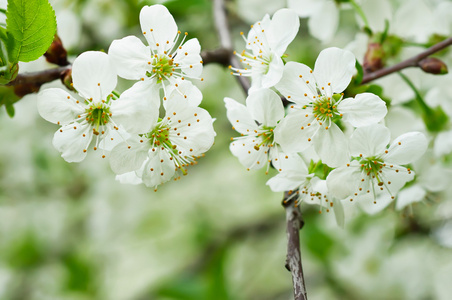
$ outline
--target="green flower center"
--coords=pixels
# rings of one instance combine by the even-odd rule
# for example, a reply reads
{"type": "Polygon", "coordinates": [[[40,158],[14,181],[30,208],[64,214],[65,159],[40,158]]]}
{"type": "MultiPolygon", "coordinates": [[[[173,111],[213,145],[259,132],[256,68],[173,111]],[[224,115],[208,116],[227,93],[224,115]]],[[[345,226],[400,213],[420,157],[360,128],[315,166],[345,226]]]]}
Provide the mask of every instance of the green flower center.
{"type": "Polygon", "coordinates": [[[274,134],[273,129],[276,127],[271,127],[263,126],[263,128],[262,128],[264,131],[257,134],[257,137],[261,137],[262,140],[261,143],[255,145],[254,148],[258,151],[262,145],[268,146],[269,147],[273,147],[274,138],[274,134]]]}
{"type": "Polygon", "coordinates": [[[145,73],[149,77],[156,75],[158,79],[158,83],[165,79],[165,77],[167,77],[172,76],[175,69],[178,65],[174,64],[174,60],[170,57],[168,55],[162,54],[159,55],[155,54],[153,58],[153,61],[147,63],[152,66],[152,70],[145,73]]]}
{"type": "Polygon", "coordinates": [[[100,104],[92,105],[90,105],[84,112],[88,115],[86,116],[86,120],[93,128],[93,130],[94,134],[98,135],[99,133],[98,131],[100,126],[106,125],[109,121],[111,116],[110,109],[111,108],[103,103],[100,104]]]}
{"type": "Polygon", "coordinates": [[[336,105],[332,103],[336,103],[332,101],[330,97],[322,96],[321,96],[319,99],[312,103],[314,115],[315,118],[320,121],[325,121],[333,119],[335,116],[339,115],[336,105]]]}
{"type": "Polygon", "coordinates": [[[361,163],[360,169],[369,177],[376,178],[378,182],[378,186],[383,186],[383,181],[381,178],[382,169],[385,165],[382,159],[377,157],[366,157],[368,158],[361,159],[360,163],[361,163]]]}

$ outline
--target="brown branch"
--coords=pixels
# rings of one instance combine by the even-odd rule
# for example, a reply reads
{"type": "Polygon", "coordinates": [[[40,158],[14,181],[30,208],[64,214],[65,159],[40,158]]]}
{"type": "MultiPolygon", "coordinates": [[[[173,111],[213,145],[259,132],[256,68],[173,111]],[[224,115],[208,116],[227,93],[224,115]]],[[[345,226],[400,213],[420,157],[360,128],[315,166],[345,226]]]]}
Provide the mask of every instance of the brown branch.
{"type": "MultiPolygon", "coordinates": [[[[235,68],[240,68],[240,64],[237,58],[233,53],[232,48],[232,41],[231,37],[228,23],[227,18],[227,13],[225,8],[225,4],[224,0],[213,0],[213,12],[214,16],[215,24],[220,40],[221,47],[230,51],[229,60],[229,65],[231,65],[235,68]]],[[[245,77],[241,76],[236,76],[245,93],[247,93],[251,85],[249,80],[245,77]]]]}
{"type": "Polygon", "coordinates": [[[417,67],[419,62],[423,59],[451,45],[452,43],[452,37],[451,37],[429,48],[417,55],[413,57],[392,66],[371,73],[365,74],[361,83],[364,84],[374,80],[396,72],[409,67],[417,67]]]}
{"type": "Polygon", "coordinates": [[[64,72],[70,69],[70,65],[65,67],[60,67],[46,70],[42,71],[26,73],[18,74],[16,78],[12,81],[7,84],[9,86],[13,86],[27,84],[34,84],[41,85],[45,83],[50,82],[57,79],[60,79],[64,72]]]}
{"type": "Polygon", "coordinates": [[[291,271],[294,291],[294,300],[307,300],[307,296],[303,272],[302,265],[300,247],[299,231],[304,225],[299,207],[295,205],[295,201],[291,200],[287,201],[289,198],[289,193],[285,192],[282,204],[284,206],[286,213],[286,217],[288,241],[286,263],[286,268],[291,271]]]}

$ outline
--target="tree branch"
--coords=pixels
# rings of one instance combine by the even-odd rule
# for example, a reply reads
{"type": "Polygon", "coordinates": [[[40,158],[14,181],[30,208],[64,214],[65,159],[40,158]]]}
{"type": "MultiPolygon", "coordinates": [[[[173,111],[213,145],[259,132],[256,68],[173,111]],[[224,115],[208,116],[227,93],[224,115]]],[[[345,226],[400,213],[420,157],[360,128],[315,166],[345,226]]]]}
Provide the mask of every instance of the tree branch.
{"type": "Polygon", "coordinates": [[[294,300],[307,300],[307,296],[303,272],[302,265],[300,248],[299,231],[304,225],[299,207],[295,205],[295,201],[291,200],[287,201],[289,198],[289,193],[285,192],[282,204],[284,206],[286,213],[286,217],[288,241],[286,263],[286,268],[291,271],[294,291],[294,300]]]}
{"type": "MultiPolygon", "coordinates": [[[[224,0],[213,0],[213,11],[216,29],[220,38],[221,47],[229,50],[229,65],[231,65],[235,68],[240,68],[240,64],[237,58],[233,53],[232,46],[232,41],[231,37],[228,23],[227,18],[227,14],[224,0]]],[[[251,85],[249,80],[245,77],[241,76],[236,76],[245,93],[247,93],[251,85]]]]}
{"type": "Polygon", "coordinates": [[[71,68],[71,66],[66,66],[64,67],[60,67],[46,70],[42,71],[26,73],[18,74],[16,78],[12,81],[7,84],[9,86],[13,86],[27,84],[32,84],[41,85],[45,83],[50,82],[57,79],[60,79],[63,73],[71,68]]]}
{"type": "Polygon", "coordinates": [[[396,72],[409,67],[417,67],[419,62],[423,59],[451,45],[452,43],[452,37],[451,37],[429,48],[417,55],[413,57],[394,65],[371,73],[365,74],[361,83],[364,84],[374,80],[396,72]]]}

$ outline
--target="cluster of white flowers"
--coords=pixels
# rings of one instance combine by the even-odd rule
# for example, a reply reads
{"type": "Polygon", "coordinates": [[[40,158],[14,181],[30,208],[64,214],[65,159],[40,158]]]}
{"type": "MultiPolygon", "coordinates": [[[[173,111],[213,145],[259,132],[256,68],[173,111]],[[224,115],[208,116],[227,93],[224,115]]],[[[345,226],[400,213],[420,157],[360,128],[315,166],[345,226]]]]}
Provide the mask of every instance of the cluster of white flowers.
{"type": "Polygon", "coordinates": [[[346,200],[358,202],[368,213],[377,212],[389,204],[406,183],[414,179],[414,171],[405,166],[416,161],[424,154],[428,145],[426,137],[421,132],[409,132],[391,140],[389,130],[383,125],[387,110],[386,103],[377,95],[366,92],[357,94],[353,97],[344,97],[344,93],[356,71],[356,58],[350,51],[332,47],[321,51],[313,68],[297,62],[288,62],[284,65],[281,56],[298,31],[299,25],[296,12],[283,8],[270,19],[268,15],[252,26],[246,41],[251,53],[243,51],[239,56],[246,66],[245,70],[233,68],[233,75],[251,76],[252,84],[245,106],[230,98],[225,98],[228,120],[242,136],[232,139],[230,150],[248,170],[272,165],[279,173],[266,183],[274,191],[288,191],[296,202],[316,203],[328,211],[334,206],[337,216],[343,215],[341,202],[346,200]],[[285,109],[281,97],[285,98],[289,103],[285,109]],[[282,41],[275,46],[275,37],[282,41]]]}
{"type": "Polygon", "coordinates": [[[141,28],[149,46],[144,45],[136,36],[130,36],[112,42],[108,53],[91,51],[83,53],[75,59],[72,69],[73,88],[77,91],[77,95],[58,88],[45,89],[39,93],[37,103],[39,112],[44,119],[62,126],[54,135],[53,144],[67,162],[79,162],[85,159],[89,149],[101,151],[103,158],[108,154],[111,167],[121,182],[137,184],[142,183],[156,189],[158,185],[187,173],[187,167],[196,163],[198,158],[212,146],[215,135],[213,120],[207,111],[199,107],[203,94],[186,78],[201,79],[202,63],[198,39],[191,39],[185,42],[186,32],[180,40],[180,33],[174,20],[167,8],[161,5],[144,6],[140,14],[141,28]],[[117,76],[130,80],[139,80],[134,85],[120,95],[115,90],[117,83],[117,76]],[[160,115],[161,101],[165,112],[160,115]]]}

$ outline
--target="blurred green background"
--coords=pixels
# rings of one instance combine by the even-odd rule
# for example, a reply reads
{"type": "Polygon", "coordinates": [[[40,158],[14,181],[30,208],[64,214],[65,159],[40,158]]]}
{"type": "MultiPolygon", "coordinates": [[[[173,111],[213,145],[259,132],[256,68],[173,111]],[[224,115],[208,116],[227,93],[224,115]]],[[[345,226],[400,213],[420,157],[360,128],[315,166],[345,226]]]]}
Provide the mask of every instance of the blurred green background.
{"type": "MultiPolygon", "coordinates": [[[[284,300],[293,298],[290,273],[284,268],[286,248],[285,215],[281,204],[282,194],[272,193],[265,183],[275,173],[265,176],[264,171],[248,172],[228,151],[229,138],[236,135],[226,118],[223,100],[225,96],[244,102],[245,95],[228,71],[217,65],[206,65],[203,73],[204,81],[198,85],[204,93],[203,106],[215,117],[216,143],[198,165],[189,169],[189,175],[176,182],[165,183],[157,192],[143,186],[122,185],[116,182],[107,162],[92,152],[83,163],[67,164],[52,146],[52,138],[57,126],[41,119],[36,110],[36,95],[28,95],[15,105],[16,115],[11,120],[2,107],[0,115],[0,300],[177,300],[284,300]]],[[[318,207],[302,206],[306,224],[301,233],[303,263],[309,299],[452,299],[452,253],[448,247],[452,247],[452,204],[448,196],[442,204],[432,194],[430,202],[415,205],[410,211],[400,213],[391,208],[376,216],[356,214],[344,229],[338,227],[332,215],[318,212],[318,207]]],[[[87,50],[107,50],[112,40],[134,33],[141,38],[138,17],[141,7],[157,1],[119,0],[54,0],[60,35],[72,58],[87,50]]],[[[205,50],[218,48],[219,42],[214,29],[211,0],[165,1],[181,30],[189,32],[189,37],[197,37],[205,50]]],[[[237,51],[244,48],[239,31],[247,32],[250,23],[286,5],[284,1],[226,1],[237,51]]],[[[302,20],[302,26],[297,38],[287,51],[290,60],[299,60],[311,66],[323,46],[307,35],[306,22],[302,20]]],[[[341,22],[342,30],[333,44],[342,47],[353,39],[357,26],[347,20],[354,15],[345,11],[341,22]]],[[[42,60],[21,65],[21,72],[52,67],[42,60]]],[[[42,88],[60,85],[52,82],[42,88]]],[[[124,89],[132,83],[122,81],[124,89]]]]}

